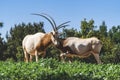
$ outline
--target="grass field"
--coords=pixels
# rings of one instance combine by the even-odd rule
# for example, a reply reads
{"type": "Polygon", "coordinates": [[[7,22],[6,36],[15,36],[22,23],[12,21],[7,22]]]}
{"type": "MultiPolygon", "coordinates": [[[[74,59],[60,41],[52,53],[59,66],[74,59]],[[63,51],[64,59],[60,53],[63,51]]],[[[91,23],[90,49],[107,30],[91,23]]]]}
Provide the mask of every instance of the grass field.
{"type": "Polygon", "coordinates": [[[67,63],[69,62],[64,63],[51,58],[47,59],[40,59],[38,63],[34,62],[29,63],[21,62],[0,62],[0,80],[120,80],[120,64],[92,64],[84,63],[76,61],[75,61],[72,63],[67,63]]]}

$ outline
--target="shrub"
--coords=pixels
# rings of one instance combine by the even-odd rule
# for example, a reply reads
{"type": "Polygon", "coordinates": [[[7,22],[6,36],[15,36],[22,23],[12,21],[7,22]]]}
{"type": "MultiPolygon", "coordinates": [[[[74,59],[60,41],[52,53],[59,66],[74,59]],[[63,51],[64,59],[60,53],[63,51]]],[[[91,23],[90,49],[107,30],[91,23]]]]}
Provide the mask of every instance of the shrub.
{"type": "Polygon", "coordinates": [[[38,63],[34,62],[27,63],[21,62],[15,63],[17,62],[0,62],[0,80],[120,80],[120,64],[101,64],[99,65],[95,64],[91,64],[81,63],[77,61],[75,61],[72,63],[65,63],[59,62],[59,61],[55,59],[50,58],[48,59],[40,59],[40,61],[38,63]]]}

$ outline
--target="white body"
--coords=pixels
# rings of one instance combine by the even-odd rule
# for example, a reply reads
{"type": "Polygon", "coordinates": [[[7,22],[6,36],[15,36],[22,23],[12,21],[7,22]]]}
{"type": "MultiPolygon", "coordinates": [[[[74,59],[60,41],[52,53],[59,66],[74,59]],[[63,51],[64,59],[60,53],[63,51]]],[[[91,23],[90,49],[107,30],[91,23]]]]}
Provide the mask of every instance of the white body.
{"type": "Polygon", "coordinates": [[[68,53],[63,54],[62,52],[61,57],[66,56],[72,57],[73,56],[78,56],[82,58],[87,57],[90,55],[91,55],[91,52],[93,54],[98,63],[101,63],[101,61],[99,57],[99,54],[102,47],[101,41],[98,39],[94,37],[90,38],[83,39],[75,37],[69,37],[64,40],[63,47],[69,47],[73,53],[69,53],[69,50],[68,53]]]}
{"type": "Polygon", "coordinates": [[[42,33],[37,33],[33,35],[27,35],[24,39],[22,45],[23,43],[23,47],[27,52],[28,53],[32,55],[36,55],[34,54],[36,46],[39,44],[40,44],[41,40],[44,36],[46,34],[42,33]]]}
{"type": "Polygon", "coordinates": [[[32,55],[35,55],[36,57],[36,63],[38,60],[38,55],[44,54],[42,55],[45,56],[45,50],[49,45],[53,43],[55,45],[57,45],[57,40],[53,37],[53,33],[52,32],[47,34],[39,32],[40,33],[32,34],[34,35],[29,35],[25,36],[24,40],[23,38],[22,46],[24,51],[25,57],[25,61],[28,62],[28,54],[30,54],[30,61],[32,61],[32,55]]]}

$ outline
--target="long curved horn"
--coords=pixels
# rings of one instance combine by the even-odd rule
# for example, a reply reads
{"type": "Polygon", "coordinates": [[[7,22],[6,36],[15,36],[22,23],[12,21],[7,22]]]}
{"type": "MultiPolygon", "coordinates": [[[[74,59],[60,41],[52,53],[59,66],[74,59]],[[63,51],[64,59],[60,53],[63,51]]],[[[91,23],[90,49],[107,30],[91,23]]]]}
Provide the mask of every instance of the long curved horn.
{"type": "Polygon", "coordinates": [[[68,22],[65,22],[61,24],[56,28],[59,29],[63,27],[70,26],[68,25],[64,25],[66,24],[70,22],[71,21],[66,21],[68,22]]]}
{"type": "Polygon", "coordinates": [[[40,13],[47,16],[48,16],[52,21],[54,25],[54,27],[57,31],[57,26],[54,20],[50,15],[44,13],[40,13]]]}
{"type": "Polygon", "coordinates": [[[63,27],[65,28],[66,26],[70,26],[68,25],[63,25],[58,27],[57,26],[57,30],[58,30],[63,27]]]}
{"type": "Polygon", "coordinates": [[[32,15],[36,15],[41,16],[48,20],[52,26],[55,32],[57,30],[55,29],[54,25],[51,20],[44,15],[40,14],[32,13],[32,15]]]}

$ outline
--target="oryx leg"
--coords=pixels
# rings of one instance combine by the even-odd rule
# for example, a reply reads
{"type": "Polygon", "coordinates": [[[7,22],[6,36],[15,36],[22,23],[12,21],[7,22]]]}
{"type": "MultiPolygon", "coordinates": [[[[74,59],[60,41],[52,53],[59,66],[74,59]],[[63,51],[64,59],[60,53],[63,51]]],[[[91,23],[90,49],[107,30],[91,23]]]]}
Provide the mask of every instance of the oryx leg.
{"type": "Polygon", "coordinates": [[[36,49],[35,54],[36,62],[38,62],[38,51],[36,49]]]}
{"type": "Polygon", "coordinates": [[[69,63],[72,63],[72,59],[70,59],[74,57],[72,54],[68,53],[65,54],[67,55],[63,55],[67,58],[68,58],[69,63]]]}
{"type": "Polygon", "coordinates": [[[61,52],[60,57],[63,62],[65,62],[65,58],[64,60],[66,53],[62,53],[61,52]]]}
{"type": "Polygon", "coordinates": [[[34,56],[30,55],[30,62],[32,62],[32,57],[34,56]]]}
{"type": "Polygon", "coordinates": [[[28,54],[24,49],[24,53],[25,57],[24,55],[24,61],[28,63],[28,54]]]}
{"type": "Polygon", "coordinates": [[[69,58],[69,60],[70,64],[72,61],[71,59],[70,61],[70,58],[72,58],[76,56],[75,54],[67,53],[62,53],[60,56],[62,61],[66,62],[65,61],[65,57],[69,58]]]}
{"type": "Polygon", "coordinates": [[[101,60],[100,59],[99,53],[93,53],[94,56],[98,64],[102,64],[101,60]]]}
{"type": "Polygon", "coordinates": [[[42,58],[45,58],[46,54],[46,51],[44,51],[42,55],[42,58]]]}

